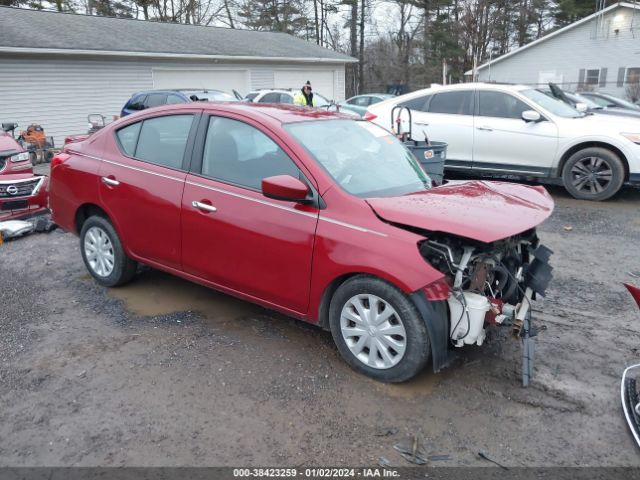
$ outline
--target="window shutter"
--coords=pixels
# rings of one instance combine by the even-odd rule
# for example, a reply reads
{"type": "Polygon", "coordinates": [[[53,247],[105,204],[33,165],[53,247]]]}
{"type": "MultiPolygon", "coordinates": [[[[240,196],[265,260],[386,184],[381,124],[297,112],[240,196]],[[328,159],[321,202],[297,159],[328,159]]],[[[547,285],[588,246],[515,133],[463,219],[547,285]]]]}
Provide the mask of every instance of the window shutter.
{"type": "Polygon", "coordinates": [[[578,88],[580,89],[583,87],[585,78],[585,69],[580,69],[579,71],[578,88]]]}
{"type": "Polygon", "coordinates": [[[600,79],[599,86],[601,87],[605,87],[607,82],[607,69],[606,67],[602,67],[600,70],[600,79]]]}
{"type": "Polygon", "coordinates": [[[624,85],[624,81],[625,77],[626,69],[625,67],[620,67],[618,71],[617,86],[618,87],[623,87],[624,85]]]}

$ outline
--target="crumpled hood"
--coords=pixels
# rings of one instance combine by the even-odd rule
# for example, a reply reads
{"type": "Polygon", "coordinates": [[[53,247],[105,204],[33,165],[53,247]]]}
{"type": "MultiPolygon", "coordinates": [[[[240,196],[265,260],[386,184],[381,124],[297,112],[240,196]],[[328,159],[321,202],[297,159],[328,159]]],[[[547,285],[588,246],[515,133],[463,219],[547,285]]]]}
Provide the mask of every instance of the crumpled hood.
{"type": "Polygon", "coordinates": [[[542,186],[528,186],[512,183],[476,181],[453,181],[424,192],[389,198],[371,198],[366,200],[378,216],[389,222],[418,228],[433,232],[444,232],[488,243],[521,233],[540,224],[551,215],[555,203],[542,186]]]}

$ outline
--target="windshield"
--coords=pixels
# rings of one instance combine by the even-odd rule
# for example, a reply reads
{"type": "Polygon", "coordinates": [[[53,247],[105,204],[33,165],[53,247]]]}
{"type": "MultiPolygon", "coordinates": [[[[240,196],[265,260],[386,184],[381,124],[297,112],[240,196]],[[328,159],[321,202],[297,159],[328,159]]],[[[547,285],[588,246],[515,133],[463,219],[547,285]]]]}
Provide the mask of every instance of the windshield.
{"type": "Polygon", "coordinates": [[[343,119],[312,121],[288,124],[284,127],[310,154],[344,190],[353,195],[363,198],[396,196],[426,190],[431,187],[431,181],[407,148],[389,132],[369,122],[343,119]]]}
{"type": "Polygon", "coordinates": [[[252,101],[258,96],[258,92],[255,92],[247,94],[244,98],[245,101],[252,101]]]}
{"type": "Polygon", "coordinates": [[[557,116],[568,118],[576,118],[584,116],[584,115],[565,103],[547,95],[539,90],[531,89],[519,91],[521,94],[538,105],[542,108],[557,116]]]}
{"type": "MultiPolygon", "coordinates": [[[[606,95],[602,95],[606,98],[607,98],[611,99],[611,103],[616,103],[619,105],[621,105],[626,108],[631,109],[640,110],[640,106],[636,105],[633,103],[617,97],[608,96],[606,95]]],[[[616,106],[618,105],[614,105],[612,106],[616,106]]]]}

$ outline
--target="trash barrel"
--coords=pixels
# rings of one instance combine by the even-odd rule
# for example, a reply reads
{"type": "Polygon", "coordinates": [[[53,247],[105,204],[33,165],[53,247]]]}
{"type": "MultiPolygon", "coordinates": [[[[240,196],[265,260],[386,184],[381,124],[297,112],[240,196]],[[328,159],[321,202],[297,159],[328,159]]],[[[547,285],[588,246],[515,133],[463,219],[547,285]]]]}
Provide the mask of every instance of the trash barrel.
{"type": "Polygon", "coordinates": [[[424,141],[409,140],[404,143],[419,162],[423,169],[429,176],[435,185],[443,185],[444,167],[446,157],[446,153],[448,144],[445,142],[432,141],[428,143],[424,141]]]}

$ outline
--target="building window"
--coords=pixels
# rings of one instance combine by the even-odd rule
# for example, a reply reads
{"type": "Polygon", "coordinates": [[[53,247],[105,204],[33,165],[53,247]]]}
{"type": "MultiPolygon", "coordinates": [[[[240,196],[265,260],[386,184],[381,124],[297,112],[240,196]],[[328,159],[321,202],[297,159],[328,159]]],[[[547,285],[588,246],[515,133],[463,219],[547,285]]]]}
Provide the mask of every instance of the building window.
{"type": "Polygon", "coordinates": [[[585,80],[585,84],[590,85],[598,85],[600,82],[600,69],[587,69],[586,72],[585,80]]]}
{"type": "Polygon", "coordinates": [[[635,67],[633,68],[627,68],[626,72],[626,76],[625,83],[628,84],[635,84],[640,83],[640,67],[635,67]]]}

